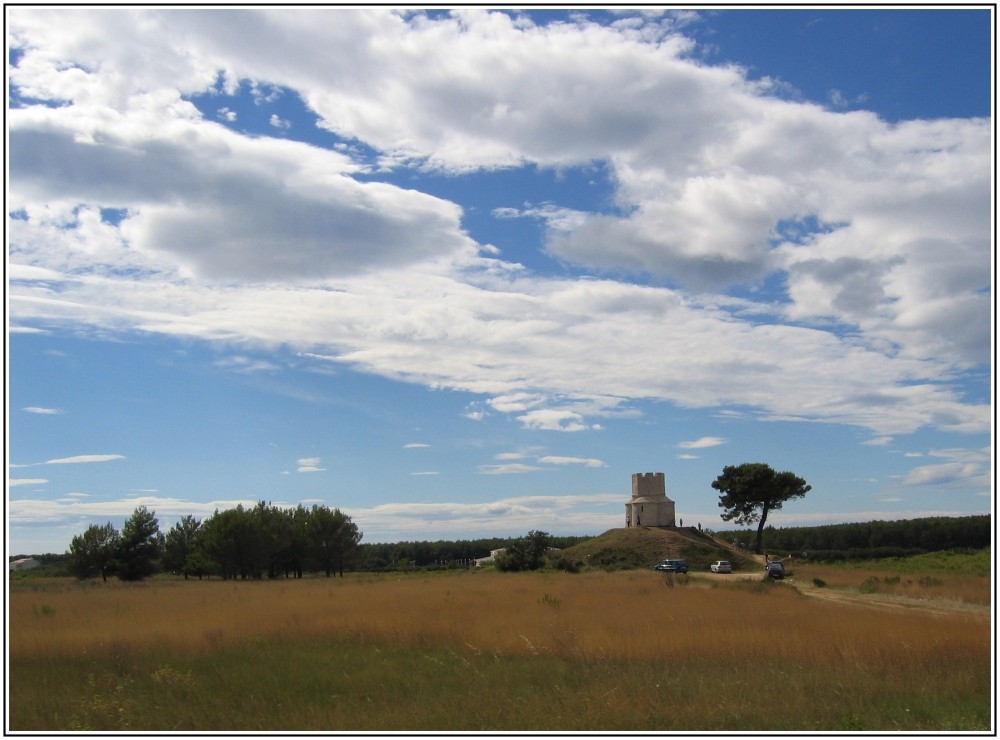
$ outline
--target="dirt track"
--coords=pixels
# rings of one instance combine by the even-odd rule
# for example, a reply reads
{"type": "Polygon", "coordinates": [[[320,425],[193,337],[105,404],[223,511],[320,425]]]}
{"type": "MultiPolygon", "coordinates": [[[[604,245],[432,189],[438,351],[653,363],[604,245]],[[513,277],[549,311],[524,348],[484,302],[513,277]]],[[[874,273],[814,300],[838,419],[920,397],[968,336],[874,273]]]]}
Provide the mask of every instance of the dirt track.
{"type": "MultiPolygon", "coordinates": [[[[882,593],[872,593],[868,594],[842,589],[823,588],[797,581],[794,577],[785,578],[783,583],[790,585],[804,595],[814,598],[841,603],[846,603],[873,608],[890,609],[917,609],[933,613],[944,614],[963,613],[972,616],[989,616],[991,612],[990,606],[942,599],[921,599],[882,593]]],[[[690,574],[693,579],[722,582],[728,579],[756,580],[763,578],[763,572],[739,572],[730,574],[701,573],[690,574]]]]}

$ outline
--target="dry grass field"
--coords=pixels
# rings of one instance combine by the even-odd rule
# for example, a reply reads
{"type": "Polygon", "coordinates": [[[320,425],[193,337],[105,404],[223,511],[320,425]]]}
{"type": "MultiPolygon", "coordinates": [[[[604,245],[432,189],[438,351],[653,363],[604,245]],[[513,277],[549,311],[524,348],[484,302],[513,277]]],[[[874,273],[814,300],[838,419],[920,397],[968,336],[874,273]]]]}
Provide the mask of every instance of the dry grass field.
{"type": "Polygon", "coordinates": [[[511,574],[463,572],[253,582],[158,580],[138,584],[55,582],[11,589],[9,601],[9,729],[14,730],[817,730],[989,730],[991,725],[991,626],[988,614],[939,613],[915,609],[892,613],[805,597],[789,585],[736,580],[719,584],[643,571],[511,574]]]}

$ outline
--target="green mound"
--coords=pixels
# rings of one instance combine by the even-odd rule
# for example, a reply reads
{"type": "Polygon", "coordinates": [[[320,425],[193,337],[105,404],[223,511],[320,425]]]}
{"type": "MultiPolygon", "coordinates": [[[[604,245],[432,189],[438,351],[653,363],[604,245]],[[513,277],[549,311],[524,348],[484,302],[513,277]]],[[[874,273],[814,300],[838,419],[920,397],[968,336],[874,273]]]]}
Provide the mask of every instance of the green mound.
{"type": "Polygon", "coordinates": [[[686,560],[690,571],[709,571],[711,563],[717,560],[729,560],[733,565],[734,571],[756,570],[760,567],[751,557],[737,553],[720,544],[711,537],[695,528],[671,527],[635,527],[611,529],[599,536],[563,550],[560,554],[561,561],[594,568],[619,569],[650,567],[661,560],[678,558],[686,560]]]}

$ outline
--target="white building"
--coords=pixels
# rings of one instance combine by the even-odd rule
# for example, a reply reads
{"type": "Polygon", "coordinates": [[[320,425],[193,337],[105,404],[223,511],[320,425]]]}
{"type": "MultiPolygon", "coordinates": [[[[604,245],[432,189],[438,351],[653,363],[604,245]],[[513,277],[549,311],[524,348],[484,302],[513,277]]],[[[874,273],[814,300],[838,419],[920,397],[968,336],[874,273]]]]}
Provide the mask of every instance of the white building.
{"type": "Polygon", "coordinates": [[[675,502],[665,496],[665,473],[635,473],[632,477],[632,496],[630,501],[625,504],[626,527],[650,526],[655,527],[675,527],[675,502]]]}
{"type": "Polygon", "coordinates": [[[9,571],[25,570],[37,567],[41,564],[36,560],[30,557],[16,560],[9,562],[9,571]]]}

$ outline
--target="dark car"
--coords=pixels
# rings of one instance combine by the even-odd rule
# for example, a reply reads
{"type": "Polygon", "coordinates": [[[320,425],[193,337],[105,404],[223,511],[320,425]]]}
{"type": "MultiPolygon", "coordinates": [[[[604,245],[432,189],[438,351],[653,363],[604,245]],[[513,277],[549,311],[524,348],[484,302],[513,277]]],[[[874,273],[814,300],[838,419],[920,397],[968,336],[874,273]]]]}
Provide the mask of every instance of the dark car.
{"type": "Polygon", "coordinates": [[[769,578],[779,579],[783,579],[785,575],[785,570],[783,564],[780,562],[769,562],[765,567],[765,576],[769,578]]]}
{"type": "Polygon", "coordinates": [[[653,566],[654,569],[660,571],[683,573],[688,573],[688,567],[685,560],[677,559],[667,559],[660,562],[653,566]]]}

